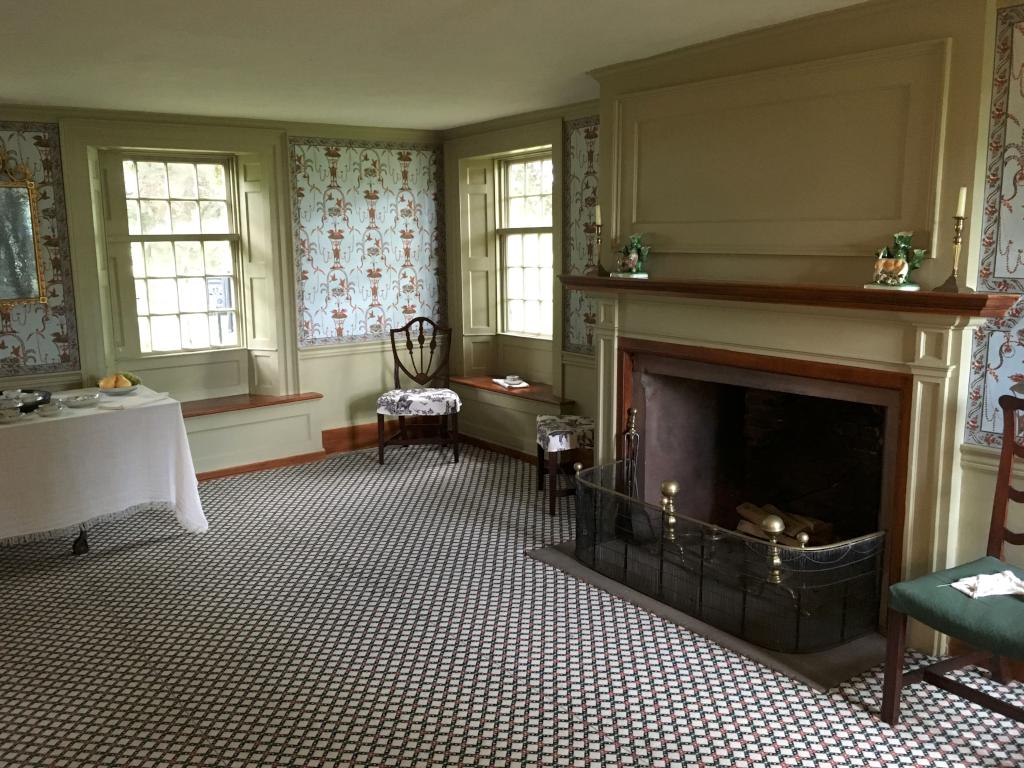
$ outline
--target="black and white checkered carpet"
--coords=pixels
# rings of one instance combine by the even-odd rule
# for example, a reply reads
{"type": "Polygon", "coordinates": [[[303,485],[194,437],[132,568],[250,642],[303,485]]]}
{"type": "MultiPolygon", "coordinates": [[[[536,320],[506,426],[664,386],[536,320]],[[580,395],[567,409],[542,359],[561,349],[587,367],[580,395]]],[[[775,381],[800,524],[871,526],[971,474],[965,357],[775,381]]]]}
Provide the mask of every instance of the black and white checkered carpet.
{"type": "Polygon", "coordinates": [[[371,453],[342,454],[327,461],[205,483],[200,489],[211,526],[204,537],[180,532],[166,513],[146,513],[94,528],[91,555],[73,559],[67,539],[0,549],[0,766],[528,766],[1024,766],[1024,732],[1018,725],[933,689],[915,686],[906,694],[904,723],[894,731],[875,719],[881,679],[876,671],[823,695],[523,555],[525,550],[572,537],[569,517],[544,515],[529,464],[470,447],[459,466],[431,448],[392,450],[383,469],[371,453]]]}

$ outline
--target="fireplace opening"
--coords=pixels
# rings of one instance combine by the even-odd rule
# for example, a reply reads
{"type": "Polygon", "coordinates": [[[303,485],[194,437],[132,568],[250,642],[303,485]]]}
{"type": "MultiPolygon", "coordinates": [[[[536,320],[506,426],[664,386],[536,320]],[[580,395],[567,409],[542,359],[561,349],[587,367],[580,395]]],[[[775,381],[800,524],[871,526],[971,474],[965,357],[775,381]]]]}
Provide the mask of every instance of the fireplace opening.
{"type": "Polygon", "coordinates": [[[728,632],[773,650],[802,653],[828,649],[879,629],[884,609],[883,589],[898,566],[902,535],[902,496],[896,489],[905,482],[906,425],[901,418],[907,391],[904,379],[847,367],[620,339],[620,382],[622,421],[618,426],[619,460],[580,472],[577,483],[576,557],[589,567],[728,632]]]}
{"type": "Polygon", "coordinates": [[[687,517],[760,536],[756,509],[810,522],[811,544],[822,545],[879,531],[885,484],[886,407],[882,404],[656,374],[641,374],[639,391],[644,395],[644,475],[647,500],[655,502],[660,482],[668,477],[680,480],[679,508],[687,517]]]}

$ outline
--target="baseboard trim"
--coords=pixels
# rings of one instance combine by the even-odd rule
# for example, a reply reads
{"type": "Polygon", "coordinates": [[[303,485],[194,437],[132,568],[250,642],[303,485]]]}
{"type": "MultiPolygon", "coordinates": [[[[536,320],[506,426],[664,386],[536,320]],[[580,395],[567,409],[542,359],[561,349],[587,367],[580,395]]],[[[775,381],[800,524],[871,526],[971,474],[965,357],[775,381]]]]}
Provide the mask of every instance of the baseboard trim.
{"type": "MultiPolygon", "coordinates": [[[[378,446],[377,422],[373,422],[323,430],[322,435],[322,445],[326,453],[337,453],[354,451],[378,446]]],[[[397,422],[385,422],[385,435],[388,439],[397,432],[397,422]]]]}
{"type": "Polygon", "coordinates": [[[197,480],[201,482],[224,477],[312,462],[320,460],[326,456],[326,452],[322,450],[314,452],[258,462],[197,473],[197,480]]]}

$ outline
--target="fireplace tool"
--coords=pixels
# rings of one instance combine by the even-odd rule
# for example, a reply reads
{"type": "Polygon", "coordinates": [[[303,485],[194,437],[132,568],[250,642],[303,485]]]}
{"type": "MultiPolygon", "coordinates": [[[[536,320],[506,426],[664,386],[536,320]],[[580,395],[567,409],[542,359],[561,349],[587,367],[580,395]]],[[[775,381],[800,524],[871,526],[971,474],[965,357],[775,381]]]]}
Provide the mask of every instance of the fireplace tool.
{"type": "Polygon", "coordinates": [[[639,435],[636,425],[637,419],[637,408],[629,408],[627,414],[627,423],[623,438],[624,480],[623,492],[630,497],[637,497],[639,493],[638,471],[639,435]]]}

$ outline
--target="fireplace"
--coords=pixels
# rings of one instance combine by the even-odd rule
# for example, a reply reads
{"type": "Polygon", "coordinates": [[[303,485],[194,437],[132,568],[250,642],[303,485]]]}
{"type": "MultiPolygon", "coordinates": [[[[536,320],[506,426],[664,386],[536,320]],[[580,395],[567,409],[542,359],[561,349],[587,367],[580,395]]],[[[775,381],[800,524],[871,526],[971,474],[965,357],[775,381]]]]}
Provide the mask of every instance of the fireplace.
{"type": "Polygon", "coordinates": [[[904,408],[907,378],[867,370],[625,338],[619,338],[621,411],[636,410],[637,453],[582,475],[577,554],[587,565],[721,628],[775,650],[798,652],[823,650],[879,628],[883,586],[888,584],[885,544],[898,562],[902,533],[901,494],[906,452],[904,408]],[[771,542],[755,521],[757,512],[778,514],[805,534],[800,542],[782,532],[771,542]],[[674,530],[666,534],[661,483],[671,480],[680,484],[674,503],[674,530]]]}

